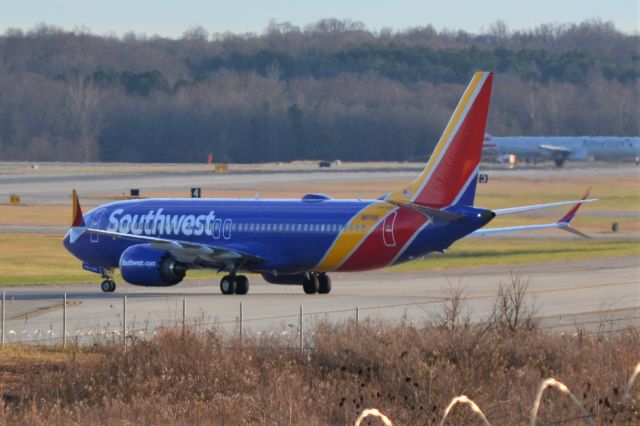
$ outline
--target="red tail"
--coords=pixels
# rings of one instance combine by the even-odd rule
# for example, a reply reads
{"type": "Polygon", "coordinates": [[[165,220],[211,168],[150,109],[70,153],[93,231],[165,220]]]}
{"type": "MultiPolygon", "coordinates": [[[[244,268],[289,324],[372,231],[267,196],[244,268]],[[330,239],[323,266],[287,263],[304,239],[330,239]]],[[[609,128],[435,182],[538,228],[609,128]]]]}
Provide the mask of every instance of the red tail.
{"type": "Polygon", "coordinates": [[[387,199],[404,202],[412,202],[436,208],[440,208],[456,203],[473,183],[476,177],[481,156],[492,86],[493,73],[477,72],[473,77],[454,112],[446,128],[423,171],[415,181],[401,189],[388,195],[387,199]]]}

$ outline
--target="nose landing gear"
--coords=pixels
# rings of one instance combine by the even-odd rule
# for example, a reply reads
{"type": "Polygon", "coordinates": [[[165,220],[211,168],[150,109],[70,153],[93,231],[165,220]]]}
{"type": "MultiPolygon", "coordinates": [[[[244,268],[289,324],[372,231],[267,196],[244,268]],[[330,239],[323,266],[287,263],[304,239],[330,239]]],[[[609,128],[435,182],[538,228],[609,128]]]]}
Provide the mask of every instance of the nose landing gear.
{"type": "Polygon", "coordinates": [[[113,275],[113,269],[104,269],[102,273],[102,278],[104,279],[101,283],[100,287],[103,292],[107,293],[114,292],[116,285],[113,275]]]}

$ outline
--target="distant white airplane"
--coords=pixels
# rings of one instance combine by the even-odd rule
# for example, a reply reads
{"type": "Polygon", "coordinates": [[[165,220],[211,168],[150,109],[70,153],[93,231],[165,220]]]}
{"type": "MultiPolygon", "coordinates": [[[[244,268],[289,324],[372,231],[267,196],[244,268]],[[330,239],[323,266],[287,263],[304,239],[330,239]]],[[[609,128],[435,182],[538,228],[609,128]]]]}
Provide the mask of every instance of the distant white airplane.
{"type": "Polygon", "coordinates": [[[522,136],[496,137],[485,133],[483,152],[496,154],[502,156],[514,156],[521,159],[528,159],[543,158],[553,160],[558,167],[562,167],[566,160],[585,161],[592,159],[605,160],[617,160],[635,158],[636,164],[640,164],[640,137],[594,136],[577,136],[573,137],[557,136],[522,136]]]}

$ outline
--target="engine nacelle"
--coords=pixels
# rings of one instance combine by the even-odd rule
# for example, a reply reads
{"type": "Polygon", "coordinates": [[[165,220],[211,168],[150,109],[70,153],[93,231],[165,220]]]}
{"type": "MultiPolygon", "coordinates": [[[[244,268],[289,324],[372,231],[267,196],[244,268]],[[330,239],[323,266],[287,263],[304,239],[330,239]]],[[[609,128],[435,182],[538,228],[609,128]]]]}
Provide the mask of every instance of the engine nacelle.
{"type": "Polygon", "coordinates": [[[184,265],[176,261],[171,254],[165,251],[157,249],[148,244],[139,244],[127,248],[122,254],[119,263],[120,270],[124,280],[131,284],[146,286],[171,286],[176,284],[183,280],[186,272],[184,265]]]}

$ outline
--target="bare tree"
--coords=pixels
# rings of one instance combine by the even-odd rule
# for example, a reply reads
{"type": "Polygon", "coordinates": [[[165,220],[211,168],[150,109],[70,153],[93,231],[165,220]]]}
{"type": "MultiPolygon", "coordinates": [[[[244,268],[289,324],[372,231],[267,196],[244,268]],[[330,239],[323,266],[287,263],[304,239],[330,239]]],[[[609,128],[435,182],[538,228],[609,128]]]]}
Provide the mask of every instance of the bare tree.
{"type": "Polygon", "coordinates": [[[67,83],[67,91],[66,102],[69,125],[75,138],[74,145],[74,150],[76,154],[74,157],[82,161],[98,160],[98,137],[102,119],[99,108],[100,100],[100,92],[92,83],[91,79],[75,74],[67,83]]]}
{"type": "Polygon", "coordinates": [[[527,307],[528,292],[530,281],[515,273],[512,273],[509,281],[505,283],[503,282],[498,285],[498,294],[488,323],[493,328],[509,331],[515,331],[521,329],[531,330],[537,327],[536,317],[537,309],[532,299],[527,307]]]}

